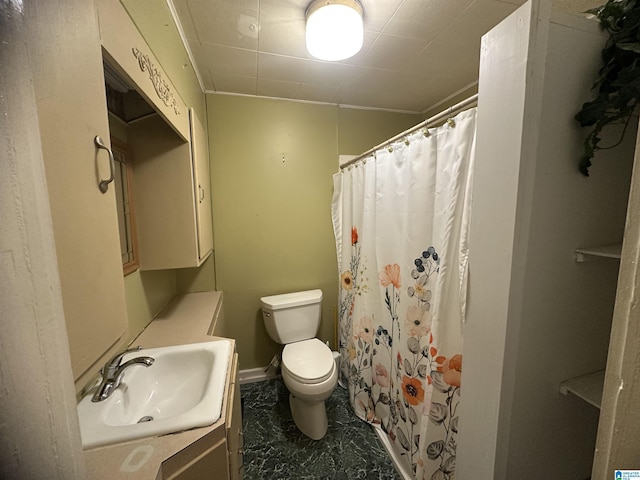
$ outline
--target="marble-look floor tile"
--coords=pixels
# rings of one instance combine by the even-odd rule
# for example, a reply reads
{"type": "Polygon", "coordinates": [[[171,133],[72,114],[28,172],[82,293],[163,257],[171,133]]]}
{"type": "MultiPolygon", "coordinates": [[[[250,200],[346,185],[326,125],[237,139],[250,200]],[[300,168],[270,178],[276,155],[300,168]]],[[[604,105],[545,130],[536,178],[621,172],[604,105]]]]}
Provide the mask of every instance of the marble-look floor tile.
{"type": "Polygon", "coordinates": [[[241,386],[243,409],[244,451],[244,480],[349,480],[358,479],[401,480],[391,460],[370,425],[355,416],[350,407],[347,391],[338,386],[326,403],[329,420],[327,435],[317,442],[302,434],[294,424],[289,408],[289,394],[281,380],[270,380],[241,386]]]}

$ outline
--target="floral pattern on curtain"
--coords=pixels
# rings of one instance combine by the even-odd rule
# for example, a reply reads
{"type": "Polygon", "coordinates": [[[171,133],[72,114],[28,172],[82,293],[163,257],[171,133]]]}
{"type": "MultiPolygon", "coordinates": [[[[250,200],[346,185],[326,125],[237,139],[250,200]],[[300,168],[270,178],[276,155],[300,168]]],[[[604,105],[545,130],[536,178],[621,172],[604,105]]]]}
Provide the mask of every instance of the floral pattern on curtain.
{"type": "Polygon", "coordinates": [[[475,141],[475,108],[460,114],[445,126],[413,133],[392,148],[376,151],[374,159],[335,174],[332,211],[340,274],[339,327],[341,361],[341,384],[348,386],[352,406],[359,417],[378,426],[385,432],[397,456],[404,461],[405,470],[418,479],[435,480],[454,479],[462,364],[462,325],[466,297],[467,241],[472,163],[475,141]]]}

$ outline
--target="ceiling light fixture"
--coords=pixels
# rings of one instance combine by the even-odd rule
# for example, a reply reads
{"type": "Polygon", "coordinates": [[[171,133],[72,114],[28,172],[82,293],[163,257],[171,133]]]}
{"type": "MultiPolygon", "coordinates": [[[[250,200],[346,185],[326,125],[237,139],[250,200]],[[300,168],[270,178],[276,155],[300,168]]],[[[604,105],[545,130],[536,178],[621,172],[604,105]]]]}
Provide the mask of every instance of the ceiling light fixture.
{"type": "Polygon", "coordinates": [[[321,60],[332,61],[344,60],[353,56],[361,49],[363,42],[363,8],[357,0],[314,0],[306,10],[306,46],[308,51],[312,56],[321,60]]]}

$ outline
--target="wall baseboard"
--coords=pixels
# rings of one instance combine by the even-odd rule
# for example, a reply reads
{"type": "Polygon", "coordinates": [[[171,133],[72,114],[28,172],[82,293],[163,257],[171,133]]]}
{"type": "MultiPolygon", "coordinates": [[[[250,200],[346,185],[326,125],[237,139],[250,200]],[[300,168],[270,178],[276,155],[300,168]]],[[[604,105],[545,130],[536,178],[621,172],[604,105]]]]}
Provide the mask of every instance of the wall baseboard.
{"type": "Polygon", "coordinates": [[[265,367],[260,367],[251,369],[239,370],[238,374],[238,378],[239,384],[243,384],[259,382],[277,378],[278,377],[277,370],[269,365],[265,367]]]}

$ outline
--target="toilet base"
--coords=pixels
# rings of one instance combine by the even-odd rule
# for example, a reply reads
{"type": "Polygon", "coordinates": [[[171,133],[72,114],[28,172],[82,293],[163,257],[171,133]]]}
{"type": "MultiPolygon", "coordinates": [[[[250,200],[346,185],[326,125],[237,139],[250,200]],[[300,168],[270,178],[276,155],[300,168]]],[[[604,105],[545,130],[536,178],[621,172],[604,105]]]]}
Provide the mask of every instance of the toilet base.
{"type": "Polygon", "coordinates": [[[325,401],[315,402],[309,402],[299,399],[290,393],[289,399],[292,416],[297,428],[305,435],[314,440],[319,440],[325,436],[328,426],[328,420],[326,412],[325,401]]]}

